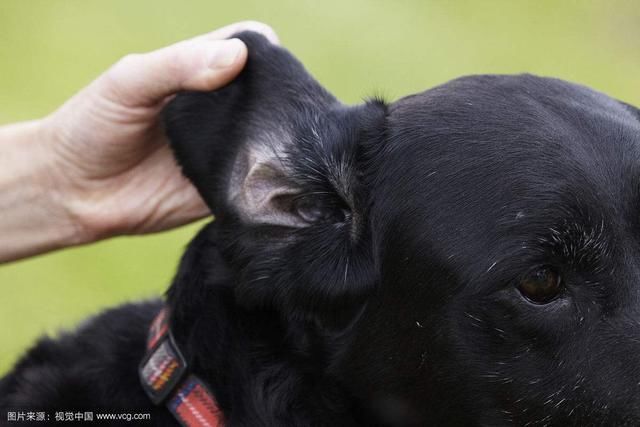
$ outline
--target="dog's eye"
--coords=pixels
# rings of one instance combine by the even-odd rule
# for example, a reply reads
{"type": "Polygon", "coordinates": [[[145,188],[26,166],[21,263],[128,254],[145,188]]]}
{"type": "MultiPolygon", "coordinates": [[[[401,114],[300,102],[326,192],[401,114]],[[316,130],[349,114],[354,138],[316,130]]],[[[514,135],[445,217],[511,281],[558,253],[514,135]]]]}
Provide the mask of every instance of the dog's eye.
{"type": "Polygon", "coordinates": [[[518,289],[522,295],[530,301],[536,304],[545,304],[554,300],[559,294],[561,290],[561,279],[558,273],[550,267],[544,267],[532,271],[519,282],[518,289]]]}

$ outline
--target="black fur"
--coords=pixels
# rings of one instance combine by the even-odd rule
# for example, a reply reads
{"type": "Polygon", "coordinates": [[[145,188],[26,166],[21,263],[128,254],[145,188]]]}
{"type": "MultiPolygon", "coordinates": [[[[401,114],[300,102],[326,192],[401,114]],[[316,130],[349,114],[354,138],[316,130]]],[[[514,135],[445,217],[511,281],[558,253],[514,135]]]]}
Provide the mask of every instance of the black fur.
{"type": "MultiPolygon", "coordinates": [[[[179,163],[217,216],[189,245],[167,297],[173,331],[194,372],[209,382],[230,426],[445,425],[638,425],[640,421],[640,219],[640,115],[637,109],[575,84],[527,75],[465,77],[389,105],[376,99],[354,107],[344,106],[317,84],[290,54],[251,32],[238,35],[250,47],[248,65],[238,79],[218,92],[180,94],[167,109],[167,130],[179,163]],[[517,287],[532,269],[551,267],[561,276],[562,291],[550,303],[534,304],[517,287]],[[232,195],[238,189],[261,195],[264,188],[281,189],[264,204],[232,195]],[[249,180],[253,149],[261,150],[272,164],[249,180]]],[[[146,330],[161,302],[122,306],[98,316],[70,335],[54,341],[44,338],[0,383],[0,408],[99,409],[153,412],[153,425],[176,425],[166,409],[152,407],[138,383],[136,368],[143,355],[146,330]]]]}

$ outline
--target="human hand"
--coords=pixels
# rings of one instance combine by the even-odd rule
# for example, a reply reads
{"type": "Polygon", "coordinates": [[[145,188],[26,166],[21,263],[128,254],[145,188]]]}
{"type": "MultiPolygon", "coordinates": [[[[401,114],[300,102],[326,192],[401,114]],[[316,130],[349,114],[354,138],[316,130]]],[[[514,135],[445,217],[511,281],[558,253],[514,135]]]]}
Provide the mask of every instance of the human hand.
{"type": "Polygon", "coordinates": [[[66,207],[70,220],[75,222],[83,236],[81,240],[90,241],[114,235],[154,232],[183,224],[208,215],[209,211],[194,188],[182,175],[172,156],[159,117],[162,109],[175,93],[182,90],[212,90],[225,85],[241,71],[247,58],[246,48],[240,40],[227,38],[239,31],[250,30],[262,33],[274,43],[278,42],[276,35],[267,25],[256,22],[243,22],[148,53],[127,55],[42,122],[42,131],[57,164],[51,171],[56,194],[66,207]]]}

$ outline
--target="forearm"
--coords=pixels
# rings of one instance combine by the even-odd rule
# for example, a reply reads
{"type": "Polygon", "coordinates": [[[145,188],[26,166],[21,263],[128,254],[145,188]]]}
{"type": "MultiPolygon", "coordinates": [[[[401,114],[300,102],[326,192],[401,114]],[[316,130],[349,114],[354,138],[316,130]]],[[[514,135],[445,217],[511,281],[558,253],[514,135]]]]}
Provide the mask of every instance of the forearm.
{"type": "Polygon", "coordinates": [[[40,121],[33,121],[0,127],[0,262],[10,261],[55,249],[82,243],[82,233],[65,208],[65,200],[64,193],[56,179],[56,165],[53,157],[40,121]]]}

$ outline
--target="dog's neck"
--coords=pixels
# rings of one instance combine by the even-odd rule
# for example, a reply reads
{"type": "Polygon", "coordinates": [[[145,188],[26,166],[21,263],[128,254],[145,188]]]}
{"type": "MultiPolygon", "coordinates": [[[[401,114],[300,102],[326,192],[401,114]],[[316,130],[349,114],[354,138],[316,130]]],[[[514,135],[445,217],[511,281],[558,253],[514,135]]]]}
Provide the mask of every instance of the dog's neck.
{"type": "Polygon", "coordinates": [[[277,312],[269,310],[247,310],[237,303],[234,293],[235,273],[229,268],[216,244],[216,227],[211,223],[202,230],[190,245],[181,262],[179,270],[167,296],[171,317],[171,327],[176,341],[183,353],[192,372],[208,383],[225,415],[229,425],[279,425],[283,423],[295,425],[307,425],[311,419],[321,419],[332,425],[355,424],[350,420],[351,402],[333,374],[329,374],[329,361],[334,362],[325,342],[303,324],[284,324],[277,312]]]}

